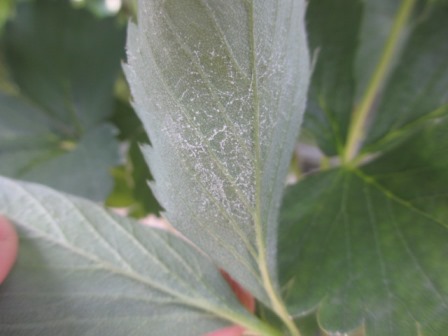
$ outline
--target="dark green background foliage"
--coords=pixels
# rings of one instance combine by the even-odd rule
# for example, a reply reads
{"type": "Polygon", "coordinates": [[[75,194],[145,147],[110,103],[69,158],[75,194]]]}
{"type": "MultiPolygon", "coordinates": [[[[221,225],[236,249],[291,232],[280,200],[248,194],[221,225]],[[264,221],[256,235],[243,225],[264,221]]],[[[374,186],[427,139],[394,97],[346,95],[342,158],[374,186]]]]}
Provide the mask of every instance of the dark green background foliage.
{"type": "MultiPolygon", "coordinates": [[[[356,330],[362,324],[367,335],[444,335],[447,329],[448,271],[445,261],[448,255],[448,56],[448,9],[446,5],[421,1],[414,6],[410,19],[398,39],[394,55],[371,108],[365,140],[361,142],[359,162],[367,162],[355,168],[350,165],[313,174],[287,190],[283,206],[279,236],[280,275],[287,301],[293,314],[301,315],[311,311],[317,312],[318,322],[323,329],[332,332],[356,330]]],[[[400,1],[343,1],[318,0],[309,2],[308,25],[311,47],[318,50],[304,126],[327,155],[338,155],[343,160],[350,120],[360,101],[381,54],[390,29],[399,6],[400,1]]]]}
{"type": "Polygon", "coordinates": [[[158,211],[158,206],[149,189],[141,182],[150,179],[149,171],[137,149],[139,144],[148,141],[138,120],[130,107],[128,94],[123,87],[121,73],[121,63],[125,57],[125,24],[116,17],[100,19],[84,9],[74,9],[68,1],[41,0],[21,2],[9,2],[11,16],[2,33],[0,54],[1,58],[0,123],[0,174],[45,184],[60,190],[99,201],[109,200],[110,204],[117,207],[130,207],[132,213],[138,216],[158,211]]]}

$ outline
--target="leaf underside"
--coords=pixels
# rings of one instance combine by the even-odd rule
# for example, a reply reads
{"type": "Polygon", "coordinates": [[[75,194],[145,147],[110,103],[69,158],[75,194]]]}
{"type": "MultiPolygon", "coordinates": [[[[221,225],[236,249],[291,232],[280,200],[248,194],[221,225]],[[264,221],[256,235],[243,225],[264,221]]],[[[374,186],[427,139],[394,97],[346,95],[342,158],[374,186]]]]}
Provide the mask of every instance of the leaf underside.
{"type": "Polygon", "coordinates": [[[119,217],[88,201],[65,195],[42,186],[0,178],[0,214],[8,216],[17,226],[20,236],[20,248],[18,261],[11,275],[0,288],[0,335],[91,335],[187,335],[196,336],[229,324],[222,317],[237,316],[250,321],[254,319],[238,302],[214,265],[182,239],[167,232],[145,226],[129,219],[119,217]]]}
{"type": "Polygon", "coordinates": [[[275,274],[276,223],[279,203],[290,158],[301,120],[308,78],[308,58],[302,18],[304,9],[304,1],[248,1],[244,0],[214,1],[191,0],[179,1],[140,1],[138,25],[130,24],[128,36],[128,64],[125,68],[133,95],[136,108],[154,147],[145,147],[144,152],[155,180],[152,189],[170,222],[231,274],[237,281],[250,290],[262,301],[268,303],[259,267],[267,267],[261,259],[267,259],[272,274],[275,274]]]}

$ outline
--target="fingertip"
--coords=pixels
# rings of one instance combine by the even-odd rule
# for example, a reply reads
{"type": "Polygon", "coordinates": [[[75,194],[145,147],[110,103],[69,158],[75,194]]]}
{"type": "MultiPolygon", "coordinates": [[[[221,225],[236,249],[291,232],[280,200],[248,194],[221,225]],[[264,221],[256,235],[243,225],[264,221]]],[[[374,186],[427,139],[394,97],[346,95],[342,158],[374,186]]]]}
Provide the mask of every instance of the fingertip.
{"type": "Polygon", "coordinates": [[[0,216],[0,284],[2,283],[9,273],[15,261],[17,256],[18,246],[18,237],[16,232],[11,222],[4,217],[0,216]]]}

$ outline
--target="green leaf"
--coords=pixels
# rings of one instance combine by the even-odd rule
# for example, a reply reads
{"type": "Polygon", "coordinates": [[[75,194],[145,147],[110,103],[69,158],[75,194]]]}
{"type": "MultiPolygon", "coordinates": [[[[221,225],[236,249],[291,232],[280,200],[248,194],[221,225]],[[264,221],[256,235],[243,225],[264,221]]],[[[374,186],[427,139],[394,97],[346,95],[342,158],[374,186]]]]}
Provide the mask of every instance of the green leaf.
{"type": "Polygon", "coordinates": [[[102,124],[85,133],[78,141],[65,140],[51,129],[53,122],[40,111],[14,98],[0,95],[0,150],[0,172],[5,175],[31,181],[39,181],[52,187],[88,197],[95,200],[103,200],[111,185],[111,179],[108,172],[110,166],[118,162],[117,145],[114,135],[114,129],[108,124],[102,124]]]}
{"type": "Polygon", "coordinates": [[[317,319],[315,314],[311,314],[295,320],[296,324],[299,326],[300,330],[302,336],[324,336],[317,322],[317,319]]]}
{"type": "Polygon", "coordinates": [[[99,21],[85,11],[73,10],[67,1],[40,0],[35,2],[20,4],[17,9],[17,17],[7,26],[2,44],[10,72],[20,91],[18,96],[0,94],[0,174],[46,184],[62,190],[97,200],[103,200],[112,188],[112,179],[108,171],[118,160],[118,147],[113,130],[106,120],[112,112],[112,97],[114,81],[118,73],[124,44],[124,31],[112,20],[99,21]]]}
{"type": "Polygon", "coordinates": [[[196,336],[232,322],[239,323],[259,332],[270,332],[269,328],[265,326],[241,306],[215,266],[192,246],[181,238],[164,231],[148,227],[126,218],[119,217],[88,201],[63,194],[42,186],[0,178],[0,214],[6,215],[16,223],[20,238],[19,258],[12,274],[0,288],[0,334],[5,335],[87,335],[187,335],[196,336]]]}
{"type": "Polygon", "coordinates": [[[309,3],[307,11],[307,25],[309,36],[310,49],[315,52],[316,61],[311,83],[307,111],[305,118],[304,128],[309,131],[315,136],[320,147],[328,155],[334,155],[340,153],[345,142],[353,105],[354,95],[354,78],[353,69],[358,43],[358,31],[360,26],[362,9],[361,1],[355,0],[345,0],[336,2],[332,0],[314,0],[309,3]]]}
{"type": "Polygon", "coordinates": [[[149,181],[154,179],[153,178],[149,170],[140,146],[143,143],[147,143],[147,141],[143,140],[138,142],[136,141],[132,142],[129,149],[129,159],[132,165],[132,177],[135,182],[133,190],[133,194],[138,203],[141,205],[141,210],[135,209],[132,213],[136,215],[140,213],[150,213],[157,214],[161,211],[160,206],[148,185],[149,181]],[[148,183],[138,183],[144,181],[148,183]]]}
{"type": "Polygon", "coordinates": [[[158,214],[160,211],[160,206],[146,183],[153,179],[140,148],[140,144],[147,144],[149,140],[145,132],[141,122],[129,104],[117,99],[115,112],[111,119],[119,130],[119,138],[129,144],[127,149],[126,162],[115,174],[115,186],[113,191],[109,196],[107,200],[107,205],[115,207],[129,207],[130,215],[136,217],[141,217],[145,216],[149,213],[158,214]]]}
{"type": "Polygon", "coordinates": [[[414,130],[429,118],[444,114],[445,110],[431,110],[430,107],[437,107],[446,102],[445,93],[446,81],[444,76],[446,55],[444,39],[446,32],[446,9],[435,3],[418,3],[414,0],[404,1],[359,1],[351,0],[343,1],[335,6],[332,1],[317,0],[310,2],[307,18],[311,46],[317,55],[305,125],[315,138],[320,148],[328,155],[339,154],[343,160],[348,162],[354,158],[366,135],[369,125],[373,130],[368,140],[369,146],[364,152],[379,151],[383,143],[392,143],[402,136],[410,134],[409,129],[414,130]],[[376,113],[379,117],[371,124],[372,118],[376,113]],[[407,113],[411,108],[414,113],[407,113]]]}
{"type": "Polygon", "coordinates": [[[111,125],[107,123],[103,123],[87,131],[79,138],[66,137],[57,130],[58,124],[55,120],[48,117],[41,110],[17,98],[0,94],[0,172],[4,175],[25,180],[36,181],[58,189],[87,197],[99,201],[105,198],[112,186],[112,181],[109,171],[110,167],[118,162],[118,144],[114,136],[115,132],[111,125]]]}
{"type": "Polygon", "coordinates": [[[8,19],[11,17],[14,11],[15,4],[15,0],[3,0],[0,4],[0,35],[3,31],[3,28],[8,19]]]}
{"type": "MultiPolygon", "coordinates": [[[[363,8],[361,25],[358,34],[358,48],[355,63],[356,95],[356,104],[362,99],[362,94],[366,91],[372,76],[381,58],[384,48],[393,26],[395,17],[398,11],[401,0],[363,0],[363,8]]],[[[399,52],[397,52],[396,58],[399,58],[399,52]]],[[[405,40],[404,36],[402,39],[405,40]]]]}
{"type": "Polygon", "coordinates": [[[448,35],[448,7],[433,5],[427,11],[413,30],[403,52],[399,65],[393,73],[389,83],[385,88],[384,97],[375,116],[372,129],[366,140],[365,151],[383,150],[385,146],[411,134],[424,126],[427,121],[448,114],[448,45],[445,40],[448,35]]]}
{"type": "Polygon", "coordinates": [[[106,205],[112,207],[125,207],[129,209],[129,215],[133,217],[140,218],[147,216],[149,214],[159,214],[160,210],[160,206],[151,191],[147,184],[152,178],[145,160],[140,148],[140,143],[144,143],[148,141],[138,142],[134,140],[130,144],[127,157],[127,162],[123,165],[114,169],[113,173],[115,182],[114,189],[108,197],[106,201],[106,205]]]}
{"type": "Polygon", "coordinates": [[[363,168],[351,171],[344,168],[314,175],[288,190],[282,211],[279,242],[281,249],[280,268],[286,296],[292,313],[298,316],[317,309],[319,323],[326,330],[333,333],[346,333],[364,324],[367,336],[404,336],[415,335],[444,336],[448,327],[448,275],[446,264],[448,253],[448,193],[448,120],[436,122],[400,147],[363,168]]]}
{"type": "MultiPolygon", "coordinates": [[[[142,124],[140,120],[132,108],[128,101],[130,98],[130,93],[126,92],[125,98],[121,99],[115,99],[115,103],[114,112],[110,119],[111,122],[116,126],[119,131],[118,137],[122,141],[132,141],[144,137],[147,142],[147,137],[142,124]]],[[[121,79],[119,80],[120,84],[125,85],[127,90],[127,84],[123,78],[123,83],[121,83],[121,79]]]]}
{"type": "Polygon", "coordinates": [[[61,122],[74,124],[79,128],[85,128],[96,124],[112,114],[112,89],[119,70],[120,60],[123,56],[124,32],[113,19],[98,20],[86,11],[72,9],[66,1],[50,0],[38,0],[40,1],[18,5],[16,19],[8,25],[4,41],[8,64],[15,80],[24,94],[44,109],[50,115],[61,122]]]}
{"type": "Polygon", "coordinates": [[[232,0],[228,1],[203,1],[199,0],[171,1],[140,1],[138,26],[130,24],[128,36],[128,64],[126,71],[138,113],[149,135],[153,147],[145,147],[144,151],[155,180],[151,188],[165,211],[168,220],[224,268],[241,284],[252,291],[260,300],[281,310],[275,291],[275,274],[277,215],[290,158],[301,120],[309,73],[308,59],[303,21],[304,2],[295,0],[263,1],[232,0]]]}
{"type": "Polygon", "coordinates": [[[133,182],[129,177],[128,166],[126,165],[121,165],[113,168],[112,173],[114,180],[114,189],[109,195],[105,202],[106,206],[114,208],[126,208],[130,207],[134,205],[135,201],[132,194],[133,182]]]}

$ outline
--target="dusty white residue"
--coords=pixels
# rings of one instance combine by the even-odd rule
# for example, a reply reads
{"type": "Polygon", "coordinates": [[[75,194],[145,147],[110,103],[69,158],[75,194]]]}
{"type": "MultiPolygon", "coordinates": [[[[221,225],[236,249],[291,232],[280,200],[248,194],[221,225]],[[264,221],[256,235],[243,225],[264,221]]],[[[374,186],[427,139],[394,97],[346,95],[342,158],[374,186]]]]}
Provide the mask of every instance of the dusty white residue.
{"type": "MultiPolygon", "coordinates": [[[[255,36],[255,50],[249,50],[250,42],[247,30],[249,26],[242,2],[237,0],[188,2],[155,0],[147,2],[142,1],[145,14],[138,19],[144,27],[137,51],[129,52],[133,76],[139,80],[132,87],[141,118],[158,147],[154,147],[154,175],[163,204],[170,215],[184,225],[186,231],[198,236],[199,246],[213,255],[212,247],[220,238],[212,237],[214,230],[232,241],[235,250],[242,260],[247,247],[254,244],[255,230],[253,217],[257,187],[261,196],[261,208],[274,211],[281,195],[281,186],[289,163],[288,151],[293,147],[300,121],[301,105],[296,102],[305,99],[297,93],[297,80],[301,67],[299,44],[307,41],[295,40],[303,35],[300,25],[290,21],[291,15],[298,15],[297,0],[254,2],[256,19],[255,36]],[[168,15],[164,8],[178,6],[181,12],[170,11],[168,15]]],[[[275,224],[275,219],[265,216],[263,226],[271,219],[275,224]]]]}

